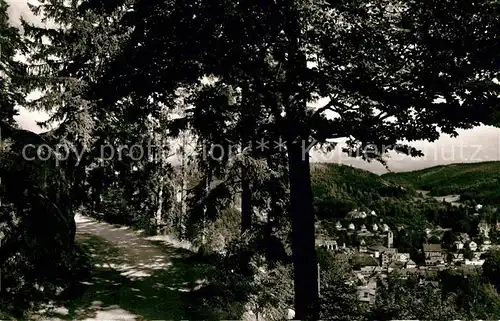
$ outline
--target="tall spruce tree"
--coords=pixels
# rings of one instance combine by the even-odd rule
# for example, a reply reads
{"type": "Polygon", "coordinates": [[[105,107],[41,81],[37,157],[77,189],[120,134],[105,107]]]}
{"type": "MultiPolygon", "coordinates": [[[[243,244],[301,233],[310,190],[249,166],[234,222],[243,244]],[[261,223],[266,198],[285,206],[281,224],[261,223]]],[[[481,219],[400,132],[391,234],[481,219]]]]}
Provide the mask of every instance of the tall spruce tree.
{"type": "Polygon", "coordinates": [[[43,1],[31,7],[32,11],[43,19],[53,23],[42,27],[23,21],[31,74],[30,89],[42,90],[42,97],[28,103],[30,108],[49,112],[51,117],[46,123],[61,123],[49,134],[56,141],[64,144],[69,152],[69,158],[61,162],[72,184],[73,205],[89,205],[93,213],[105,214],[107,218],[129,224],[156,225],[162,220],[163,207],[169,207],[169,202],[163,200],[169,195],[164,189],[170,184],[166,179],[169,170],[165,165],[166,157],[156,157],[152,154],[165,153],[166,144],[162,144],[163,131],[159,130],[164,117],[160,106],[153,101],[129,96],[113,103],[107,98],[108,91],[99,89],[99,81],[120,52],[125,39],[129,36],[129,25],[123,22],[130,16],[129,5],[126,1],[116,6],[102,6],[90,1],[63,3],[59,1],[43,1]],[[124,205],[127,209],[128,215],[123,215],[124,205]],[[152,216],[161,216],[155,220],[152,216]]]}
{"type": "Polygon", "coordinates": [[[18,29],[10,25],[7,10],[8,4],[3,0],[0,3],[0,90],[0,120],[2,127],[8,124],[14,126],[14,116],[18,113],[15,109],[16,104],[22,103],[24,99],[21,83],[25,80],[23,76],[25,72],[23,65],[14,59],[16,54],[22,49],[22,41],[18,29]]]}
{"type": "Polygon", "coordinates": [[[25,103],[24,98],[30,88],[26,65],[14,60],[15,54],[22,54],[27,49],[15,28],[9,26],[5,1],[0,1],[0,41],[2,52],[0,59],[0,128],[1,132],[0,169],[0,214],[1,228],[0,265],[2,265],[0,306],[18,318],[22,318],[33,303],[54,298],[60,289],[66,289],[76,276],[74,239],[75,235],[74,214],[71,210],[69,183],[63,170],[55,165],[56,154],[46,149],[37,149],[43,144],[53,144],[51,138],[45,135],[40,135],[18,128],[13,119],[16,112],[16,105],[25,103]]]}

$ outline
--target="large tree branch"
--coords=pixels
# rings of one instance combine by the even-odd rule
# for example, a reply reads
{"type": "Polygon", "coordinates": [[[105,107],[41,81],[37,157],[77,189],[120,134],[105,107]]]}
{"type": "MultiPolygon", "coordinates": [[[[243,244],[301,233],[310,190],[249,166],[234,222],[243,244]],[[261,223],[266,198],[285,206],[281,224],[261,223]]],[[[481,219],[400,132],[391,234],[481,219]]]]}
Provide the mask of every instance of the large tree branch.
{"type": "Polygon", "coordinates": [[[316,109],[312,115],[312,117],[316,117],[318,116],[325,111],[329,110],[332,111],[337,112],[341,112],[337,109],[333,107],[339,103],[339,101],[335,98],[338,98],[331,95],[330,96],[330,101],[325,105],[324,106],[317,109],[316,109]]]}

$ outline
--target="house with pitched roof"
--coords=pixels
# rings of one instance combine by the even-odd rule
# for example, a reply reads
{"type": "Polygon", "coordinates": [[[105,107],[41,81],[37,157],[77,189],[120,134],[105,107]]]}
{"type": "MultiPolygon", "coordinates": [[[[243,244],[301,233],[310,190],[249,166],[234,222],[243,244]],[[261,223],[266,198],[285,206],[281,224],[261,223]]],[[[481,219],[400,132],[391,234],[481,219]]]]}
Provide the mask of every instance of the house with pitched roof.
{"type": "Polygon", "coordinates": [[[429,266],[441,264],[443,264],[445,261],[441,246],[441,244],[423,244],[423,249],[425,260],[425,264],[429,266]]]}
{"type": "Polygon", "coordinates": [[[415,269],[417,267],[416,263],[412,260],[410,258],[410,260],[406,262],[405,268],[408,269],[415,269]]]}
{"type": "Polygon", "coordinates": [[[369,305],[371,305],[375,304],[376,293],[377,289],[377,284],[376,280],[372,279],[371,278],[368,282],[362,285],[357,287],[358,293],[358,297],[359,301],[365,303],[369,305]]]}
{"type": "Polygon", "coordinates": [[[360,253],[358,254],[353,256],[350,261],[354,271],[358,271],[365,275],[369,275],[373,273],[381,272],[381,269],[377,260],[372,256],[368,254],[364,253],[360,253]]]}
{"type": "Polygon", "coordinates": [[[367,251],[371,254],[376,258],[379,258],[381,254],[387,250],[388,249],[384,246],[380,244],[376,244],[368,247],[367,251]]]}

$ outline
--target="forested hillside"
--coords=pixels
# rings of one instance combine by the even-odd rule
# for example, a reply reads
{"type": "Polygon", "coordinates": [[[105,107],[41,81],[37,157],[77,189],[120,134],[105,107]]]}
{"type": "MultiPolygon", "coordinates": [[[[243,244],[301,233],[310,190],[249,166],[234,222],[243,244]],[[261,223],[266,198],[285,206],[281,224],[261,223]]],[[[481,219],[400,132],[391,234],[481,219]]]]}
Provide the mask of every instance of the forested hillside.
{"type": "MultiPolygon", "coordinates": [[[[498,41],[500,3],[491,0],[423,2],[416,0],[303,1],[249,1],[41,0],[28,6],[42,25],[22,19],[20,29],[10,27],[5,0],[0,0],[0,147],[1,283],[0,312],[17,319],[30,318],[43,306],[57,302],[68,307],[67,319],[88,319],[117,306],[137,319],[240,319],[245,315],[267,320],[360,320],[428,317],[428,306],[436,319],[498,316],[498,294],[493,289],[496,256],[490,255],[490,277],[475,285],[473,298],[468,298],[468,282],[451,295],[431,295],[429,288],[412,281],[401,286],[381,280],[382,294],[368,308],[357,303],[356,288],[340,263],[318,272],[317,233],[332,233],[335,222],[349,223],[346,214],[354,209],[375,211],[382,221],[398,229],[394,236],[399,248],[417,255],[424,240],[423,227],[437,225],[475,236],[480,214],[416,196],[409,185],[403,188],[385,178],[343,166],[310,164],[310,149],[316,147],[335,148],[334,140],[346,138],[342,152],[349,156],[382,163],[391,149],[415,157],[422,152],[400,141],[435,141],[442,134],[455,135],[458,130],[486,124],[498,126],[500,45],[498,41]],[[14,120],[19,106],[49,114],[49,119],[39,125],[52,129],[40,135],[20,129],[14,120]],[[149,236],[174,239],[177,247],[150,243],[149,236]],[[138,281],[129,271],[146,267],[153,271],[138,281]],[[480,295],[484,304],[461,311],[462,301],[474,302],[480,295]],[[404,309],[390,302],[408,292],[404,309]],[[176,154],[182,160],[177,167],[169,159],[176,154]],[[192,244],[180,251],[177,243],[192,244]],[[133,265],[125,272],[119,263],[133,265]],[[40,96],[27,99],[36,91],[40,96]]],[[[482,215],[494,221],[495,212],[482,215]]]]}
{"type": "Polygon", "coordinates": [[[500,162],[480,162],[482,163],[456,164],[446,165],[433,167],[417,171],[400,173],[391,173],[382,175],[382,178],[392,182],[417,189],[430,191],[430,195],[437,196],[442,196],[456,194],[460,195],[462,201],[474,201],[481,204],[488,204],[495,205],[500,203],[500,162]]]}
{"type": "MultiPolygon", "coordinates": [[[[312,183],[315,202],[319,216],[322,217],[322,209],[327,210],[333,208],[336,202],[344,204],[344,209],[340,208],[331,214],[343,217],[348,212],[360,207],[366,209],[371,207],[374,201],[380,200],[386,198],[391,198],[405,200],[410,200],[418,194],[410,187],[400,185],[391,181],[386,180],[375,174],[349,166],[332,164],[314,164],[312,167],[312,183]]],[[[327,213],[324,213],[325,217],[329,217],[327,213]]]]}
{"type": "MultiPolygon", "coordinates": [[[[372,173],[344,165],[326,164],[313,166],[312,180],[317,218],[331,235],[336,235],[334,224],[338,221],[345,223],[355,222],[358,227],[364,220],[347,219],[345,215],[354,210],[363,211],[367,213],[374,211],[377,216],[377,223],[381,220],[394,228],[405,227],[403,232],[395,231],[397,238],[402,238],[401,248],[411,252],[418,251],[424,239],[424,229],[431,227],[451,228],[457,233],[475,233],[480,219],[464,208],[437,201],[433,198],[420,196],[410,185],[403,187],[396,183],[372,173]]],[[[490,222],[495,222],[493,217],[490,222]]]]}

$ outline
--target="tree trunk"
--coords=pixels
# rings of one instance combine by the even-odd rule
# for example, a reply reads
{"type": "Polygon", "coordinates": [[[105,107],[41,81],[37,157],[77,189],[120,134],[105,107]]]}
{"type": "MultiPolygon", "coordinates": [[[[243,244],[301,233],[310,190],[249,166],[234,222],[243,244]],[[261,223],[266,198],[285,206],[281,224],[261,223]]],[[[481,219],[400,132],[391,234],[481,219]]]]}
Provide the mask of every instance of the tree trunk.
{"type": "Polygon", "coordinates": [[[94,214],[101,214],[102,210],[102,199],[101,195],[104,188],[104,179],[105,175],[104,168],[102,167],[97,170],[96,174],[97,176],[95,181],[94,182],[94,195],[93,199],[94,207],[94,214]]]}
{"type": "Polygon", "coordinates": [[[156,231],[159,236],[161,233],[161,228],[163,213],[164,191],[164,186],[165,180],[164,173],[164,169],[163,162],[164,164],[166,154],[163,147],[164,139],[163,141],[163,136],[164,135],[160,134],[159,141],[160,145],[159,158],[158,168],[159,174],[159,183],[157,195],[157,208],[155,212],[155,219],[156,231]]]}
{"type": "MultiPolygon", "coordinates": [[[[205,203],[204,209],[202,223],[202,245],[206,245],[206,235],[207,237],[206,230],[206,223],[208,208],[206,204],[205,203]]],[[[210,191],[211,184],[212,180],[212,170],[213,169],[209,168],[206,174],[205,181],[205,193],[207,196],[210,191]]]]}
{"type": "MultiPolygon", "coordinates": [[[[187,175],[186,148],[188,144],[187,139],[187,131],[181,131],[181,146],[180,150],[181,164],[181,175],[180,206],[180,215],[178,223],[179,225],[179,235],[181,240],[186,238],[186,232],[187,212],[186,195],[185,195],[187,188],[187,175]]],[[[185,106],[181,105],[181,111],[180,109],[181,117],[183,118],[187,117],[186,114],[185,106]]]]}
{"type": "Polygon", "coordinates": [[[186,188],[186,178],[185,149],[187,144],[186,141],[186,134],[182,133],[181,157],[181,181],[180,202],[181,210],[180,208],[179,229],[180,239],[183,239],[185,236],[185,230],[184,221],[186,216],[187,210],[186,212],[185,195],[184,195],[186,188]]]}
{"type": "MultiPolygon", "coordinates": [[[[241,195],[241,234],[251,229],[252,225],[252,218],[253,210],[251,202],[252,202],[252,195],[250,182],[247,171],[244,164],[241,169],[241,186],[242,190],[241,195]]],[[[242,151],[245,147],[245,144],[249,143],[253,138],[253,134],[249,131],[253,126],[255,121],[249,111],[251,110],[250,95],[250,88],[248,84],[245,84],[242,89],[241,123],[241,141],[242,151]]]]}
{"type": "Polygon", "coordinates": [[[286,71],[286,84],[283,95],[286,114],[287,142],[290,188],[290,200],[292,224],[292,244],[294,275],[295,305],[296,320],[319,320],[319,298],[317,282],[318,275],[315,248],[315,223],[311,182],[309,156],[309,143],[310,135],[307,114],[307,90],[304,86],[303,76],[307,71],[307,59],[301,43],[302,26],[300,25],[299,10],[295,1],[283,2],[283,20],[288,41],[286,71]]]}
{"type": "Polygon", "coordinates": [[[157,209],[155,215],[155,222],[158,236],[161,232],[160,226],[162,222],[162,218],[163,196],[164,182],[163,177],[162,175],[159,179],[159,185],[157,201],[157,209]]]}
{"type": "Polygon", "coordinates": [[[292,142],[289,146],[290,193],[290,199],[292,222],[292,243],[294,274],[295,303],[296,319],[301,320],[318,320],[319,316],[319,299],[317,281],[318,274],[316,261],[315,246],[315,226],[314,213],[312,203],[313,199],[310,174],[309,153],[305,153],[303,160],[302,146],[292,142]]]}
{"type": "Polygon", "coordinates": [[[247,176],[245,169],[242,169],[242,177],[241,208],[241,232],[242,234],[247,231],[251,229],[252,223],[252,213],[251,198],[252,196],[250,186],[250,182],[246,176],[247,176]]]}
{"type": "MultiPolygon", "coordinates": [[[[280,216],[280,212],[278,204],[279,199],[278,198],[278,183],[274,180],[270,182],[271,186],[269,187],[270,195],[270,205],[268,209],[266,226],[265,231],[266,253],[266,261],[270,269],[274,263],[273,250],[273,244],[271,243],[273,230],[273,227],[276,226],[276,219],[280,216]]],[[[272,156],[273,151],[269,151],[267,157],[267,164],[269,168],[274,170],[278,170],[277,166],[275,166],[273,161],[272,156]]]]}

